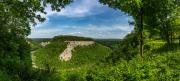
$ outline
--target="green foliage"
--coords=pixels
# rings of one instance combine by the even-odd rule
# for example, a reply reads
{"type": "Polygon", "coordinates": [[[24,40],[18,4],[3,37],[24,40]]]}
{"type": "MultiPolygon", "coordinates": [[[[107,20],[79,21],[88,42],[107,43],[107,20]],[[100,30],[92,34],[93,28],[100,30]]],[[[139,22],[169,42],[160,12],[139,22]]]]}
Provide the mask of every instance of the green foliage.
{"type": "Polygon", "coordinates": [[[144,40],[145,38],[144,33],[144,29],[150,33],[150,37],[153,35],[158,35],[168,42],[166,43],[169,45],[168,48],[171,48],[171,44],[173,43],[173,38],[174,32],[178,27],[175,22],[175,20],[179,18],[179,14],[178,16],[179,10],[179,5],[180,1],[178,0],[140,0],[100,0],[100,3],[107,5],[115,9],[118,9],[124,12],[133,17],[134,21],[134,29],[138,38],[140,47],[139,50],[142,57],[143,51],[144,40]]]}
{"type": "Polygon", "coordinates": [[[96,42],[108,47],[112,49],[112,50],[117,49],[119,44],[121,41],[121,39],[95,39],[96,42]]]}
{"type": "Polygon", "coordinates": [[[177,58],[180,58],[180,52],[179,50],[177,51],[170,52],[159,54],[153,54],[153,56],[148,56],[150,52],[145,54],[146,56],[143,58],[142,58],[138,56],[129,61],[124,60],[119,63],[115,66],[108,67],[104,66],[97,67],[92,70],[88,70],[90,71],[87,73],[86,79],[90,81],[140,81],[144,80],[149,81],[178,81],[180,78],[180,70],[179,72],[180,59],[177,58]]]}
{"type": "MultiPolygon", "coordinates": [[[[74,64],[71,66],[79,66],[84,65],[90,66],[100,61],[101,60],[105,59],[105,57],[107,57],[111,51],[110,49],[106,47],[99,44],[96,44],[92,45],[83,47],[79,47],[75,48],[74,52],[73,50],[73,55],[71,60],[69,61],[72,63],[74,64]]],[[[85,67],[87,66],[83,66],[85,67]]]]}
{"type": "Polygon", "coordinates": [[[47,42],[51,40],[51,38],[32,38],[30,39],[34,42],[40,43],[43,42],[47,42]]]}
{"type": "MultiPolygon", "coordinates": [[[[58,41],[58,39],[54,40],[54,39],[46,46],[37,50],[33,55],[35,56],[35,63],[37,67],[43,69],[47,66],[44,65],[47,65],[51,67],[49,68],[54,68],[57,73],[62,73],[61,77],[59,74],[59,76],[62,80],[73,81],[84,81],[85,79],[85,74],[88,68],[90,68],[94,65],[102,60],[110,54],[111,51],[112,50],[107,47],[100,44],[96,43],[92,45],[86,46],[79,46],[75,48],[72,52],[72,56],[71,60],[66,62],[59,59],[59,55],[63,52],[67,45],[68,44],[64,42],[67,38],[67,40],[72,39],[74,40],[75,38],[64,37],[60,37],[58,41]]],[[[77,38],[78,41],[83,40],[84,42],[84,39],[81,38],[79,39],[77,38]]]]}
{"type": "Polygon", "coordinates": [[[34,41],[30,39],[28,39],[28,43],[30,44],[31,50],[32,51],[34,51],[41,47],[41,45],[37,42],[34,41]]]}
{"type": "MultiPolygon", "coordinates": [[[[69,81],[139,81],[143,80],[152,81],[178,81],[179,79],[180,73],[179,69],[180,61],[178,58],[180,58],[180,50],[177,49],[173,51],[167,52],[160,52],[154,51],[161,48],[166,44],[163,40],[155,40],[153,39],[145,40],[149,42],[145,44],[145,53],[143,57],[143,58],[137,55],[137,47],[138,43],[136,35],[133,33],[128,35],[127,35],[124,40],[121,41],[118,48],[119,52],[114,51],[108,56],[110,52],[112,51],[108,48],[97,43],[89,46],[77,47],[73,51],[73,55],[71,60],[66,62],[64,62],[60,61],[58,57],[60,53],[56,50],[53,49],[58,48],[63,45],[56,46],[59,44],[57,43],[62,44],[65,42],[61,42],[57,40],[50,43],[50,44],[43,48],[38,50],[35,54],[37,58],[36,62],[40,68],[46,67],[47,66],[43,66],[43,62],[49,64],[47,65],[51,68],[55,68],[56,70],[55,74],[50,74],[54,76],[49,76],[50,79],[56,81],[56,80],[69,81]],[[40,56],[40,50],[42,55],[43,56],[40,56]],[[106,58],[107,60],[106,61],[102,60],[106,58]],[[55,56],[53,59],[51,55],[55,56]],[[39,62],[43,59],[42,63],[39,62]],[[38,56],[43,57],[44,58],[39,58],[40,57],[38,56]],[[54,53],[57,52],[57,54],[54,53]],[[49,52],[50,55],[48,55],[49,52]],[[47,53],[48,56],[46,56],[47,53]],[[105,62],[108,61],[108,63],[105,62]],[[57,77],[52,77],[55,76],[57,77]]],[[[45,73],[41,74],[44,76],[43,74],[47,74],[45,73]]],[[[66,48],[62,48],[60,49],[64,49],[66,48]]],[[[166,50],[161,50],[164,51],[166,50]]]]}
{"type": "Polygon", "coordinates": [[[132,33],[128,35],[122,40],[121,41],[118,45],[118,46],[115,50],[114,48],[113,52],[105,59],[112,64],[113,64],[123,59],[126,60],[130,60],[135,56],[138,54],[138,40],[136,34],[132,32],[132,33]]]}
{"type": "Polygon", "coordinates": [[[111,65],[107,63],[107,66],[101,66],[100,62],[112,51],[106,47],[99,44],[89,45],[91,46],[79,47],[75,48],[71,61],[67,62],[63,62],[59,60],[59,54],[65,49],[68,44],[63,41],[70,41],[79,40],[88,41],[93,39],[71,36],[58,36],[51,40],[51,43],[43,48],[38,49],[34,55],[36,56],[35,61],[39,69],[32,69],[30,53],[30,46],[33,47],[33,50],[39,48],[38,44],[31,42],[29,45],[25,36],[29,35],[31,26],[46,20],[40,14],[46,14],[44,8],[49,4],[54,11],[59,11],[73,0],[1,0],[0,4],[0,56],[0,81],[57,81],[62,80],[73,81],[82,81],[86,80],[97,81],[113,81],[117,80],[119,81],[123,80],[134,81],[144,80],[153,81],[175,81],[179,80],[180,75],[179,68],[180,62],[179,58],[180,58],[178,47],[177,45],[174,46],[178,49],[173,48],[173,51],[170,52],[164,51],[165,43],[161,43],[153,40],[154,43],[150,42],[150,43],[143,42],[144,38],[143,33],[144,33],[148,32],[148,37],[159,37],[159,34],[167,42],[167,46],[173,42],[173,37],[178,38],[180,42],[179,29],[179,4],[180,4],[179,0],[100,0],[101,3],[106,4],[113,8],[122,10],[123,11],[134,18],[135,31],[126,37],[120,44],[118,49],[114,50],[110,56],[106,59],[112,63],[116,63],[115,66],[109,67],[111,65]],[[139,43],[143,49],[143,44],[145,44],[145,54],[143,59],[136,55],[139,43]],[[86,78],[85,76],[87,69],[91,69],[92,67],[93,69],[87,72],[86,78]],[[160,52],[159,49],[163,49],[164,52],[160,52]],[[59,72],[65,73],[60,76],[59,72]],[[154,50],[159,51],[154,53],[154,50]],[[93,68],[97,64],[98,63],[97,67],[93,68]],[[72,73],[68,75],[69,72],[73,72],[72,73]],[[145,32],[143,30],[145,27],[145,32]],[[137,41],[140,40],[140,43],[137,41]]]}
{"type": "Polygon", "coordinates": [[[67,45],[67,43],[61,42],[52,42],[43,48],[38,49],[33,55],[35,55],[35,59],[36,57],[35,61],[38,66],[39,67],[43,68],[44,66],[42,65],[46,64],[50,64],[50,66],[57,67],[58,68],[61,63],[60,64],[59,55],[62,51],[63,52],[67,45]]]}
{"type": "Polygon", "coordinates": [[[11,76],[8,76],[8,74],[0,70],[0,81],[13,81],[11,80],[10,79],[9,77],[11,76]]]}
{"type": "Polygon", "coordinates": [[[110,49],[99,44],[95,44],[90,46],[80,47],[78,47],[74,49],[72,59],[70,61],[64,62],[59,59],[59,56],[63,51],[66,47],[66,43],[62,42],[57,42],[59,43],[52,42],[52,43],[48,45],[44,48],[37,50],[34,55],[35,55],[36,58],[35,61],[38,66],[39,67],[43,68],[44,66],[42,65],[47,64],[51,65],[50,66],[60,70],[67,69],[67,70],[70,69],[74,68],[75,69],[83,67],[87,67],[90,66],[95,63],[99,61],[100,60],[101,60],[107,56],[111,51],[110,49]]]}
{"type": "Polygon", "coordinates": [[[66,77],[68,78],[64,81],[85,81],[85,79],[80,76],[83,76],[77,73],[71,73],[66,77]]]}
{"type": "Polygon", "coordinates": [[[62,35],[60,36],[56,36],[51,40],[53,41],[57,41],[61,42],[66,41],[93,41],[93,39],[84,37],[73,36],[69,36],[63,35],[65,36],[62,35]]]}
{"type": "Polygon", "coordinates": [[[43,69],[33,69],[31,75],[31,80],[29,81],[61,81],[62,79],[60,75],[62,74],[57,73],[54,68],[49,68],[51,67],[47,66],[43,69]]]}
{"type": "MultiPolygon", "coordinates": [[[[72,1],[68,0],[22,0],[1,0],[0,3],[0,49],[0,70],[3,70],[6,76],[7,73],[8,77],[8,80],[17,81],[29,81],[32,79],[31,74],[32,69],[30,53],[31,48],[27,41],[26,37],[29,35],[30,31],[30,27],[38,22],[42,22],[45,21],[45,17],[44,19],[40,14],[44,14],[46,13],[44,9],[47,5],[47,4],[51,5],[52,9],[52,10],[56,10],[58,11],[66,5],[70,3],[72,1]]],[[[2,79],[6,79],[4,75],[2,78],[2,79]]]]}
{"type": "Polygon", "coordinates": [[[1,57],[0,63],[0,67],[1,65],[0,69],[4,71],[9,75],[12,76],[8,78],[12,79],[16,79],[15,80],[17,79],[20,80],[18,79],[24,80],[30,77],[29,73],[31,68],[31,60],[29,52],[30,54],[30,47],[28,43],[26,43],[26,40],[22,38],[20,39],[16,39],[16,42],[12,40],[7,41],[7,42],[11,42],[12,43],[7,43],[5,48],[2,48],[1,46],[2,51],[1,49],[1,54],[0,59],[1,57]]]}

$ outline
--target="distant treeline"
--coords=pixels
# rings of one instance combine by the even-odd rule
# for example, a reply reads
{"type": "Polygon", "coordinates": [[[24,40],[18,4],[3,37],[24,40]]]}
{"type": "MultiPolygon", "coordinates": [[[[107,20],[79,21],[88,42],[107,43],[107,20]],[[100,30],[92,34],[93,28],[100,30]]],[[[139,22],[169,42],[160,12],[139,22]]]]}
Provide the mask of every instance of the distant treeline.
{"type": "Polygon", "coordinates": [[[32,40],[39,43],[42,42],[46,42],[51,40],[51,38],[29,38],[32,40]]]}
{"type": "Polygon", "coordinates": [[[62,36],[56,36],[51,40],[54,41],[94,41],[92,40],[94,39],[85,37],[71,36],[64,35],[62,36]]]}
{"type": "Polygon", "coordinates": [[[66,41],[96,41],[96,42],[108,47],[112,49],[115,49],[119,43],[120,43],[122,39],[96,39],[85,37],[74,36],[64,35],[59,35],[61,36],[56,36],[53,38],[30,38],[30,40],[32,40],[38,43],[42,42],[53,41],[61,41],[59,42],[66,41]]]}
{"type": "Polygon", "coordinates": [[[112,49],[113,49],[117,48],[120,43],[122,39],[95,39],[96,42],[108,47],[112,49]]]}

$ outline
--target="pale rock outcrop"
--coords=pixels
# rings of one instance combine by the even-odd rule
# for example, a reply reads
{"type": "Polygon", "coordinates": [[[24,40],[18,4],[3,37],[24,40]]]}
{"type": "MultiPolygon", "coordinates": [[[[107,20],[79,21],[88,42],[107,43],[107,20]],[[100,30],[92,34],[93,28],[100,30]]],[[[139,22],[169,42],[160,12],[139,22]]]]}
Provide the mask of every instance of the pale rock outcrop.
{"type": "Polygon", "coordinates": [[[64,41],[68,43],[67,46],[67,47],[59,56],[60,60],[67,61],[71,59],[72,55],[72,51],[75,47],[80,46],[86,46],[91,45],[95,43],[94,41],[64,41]]]}
{"type": "Polygon", "coordinates": [[[41,42],[40,45],[44,47],[45,46],[51,43],[49,42],[41,42]]]}

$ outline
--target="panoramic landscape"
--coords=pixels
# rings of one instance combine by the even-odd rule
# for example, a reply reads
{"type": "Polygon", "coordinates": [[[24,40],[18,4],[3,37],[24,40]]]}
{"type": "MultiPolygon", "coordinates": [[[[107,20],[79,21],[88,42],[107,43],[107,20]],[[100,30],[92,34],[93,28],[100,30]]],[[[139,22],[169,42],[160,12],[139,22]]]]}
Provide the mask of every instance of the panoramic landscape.
{"type": "Polygon", "coordinates": [[[0,81],[180,81],[180,0],[0,0],[0,74],[0,81]]]}

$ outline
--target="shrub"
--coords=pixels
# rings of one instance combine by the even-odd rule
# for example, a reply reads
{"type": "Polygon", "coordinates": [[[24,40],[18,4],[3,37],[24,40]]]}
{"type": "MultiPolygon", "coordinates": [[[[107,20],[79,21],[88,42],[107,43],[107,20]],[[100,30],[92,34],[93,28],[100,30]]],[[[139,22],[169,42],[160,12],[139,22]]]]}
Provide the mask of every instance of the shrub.
{"type": "Polygon", "coordinates": [[[102,66],[95,68],[91,70],[87,73],[86,79],[92,81],[140,81],[144,80],[149,81],[178,81],[180,78],[180,59],[177,58],[180,58],[180,51],[175,51],[173,52],[169,52],[161,54],[155,54],[155,56],[146,56],[143,58],[142,58],[138,56],[129,61],[123,60],[121,62],[114,66],[110,67],[109,66],[105,68],[106,67],[102,66]]]}

